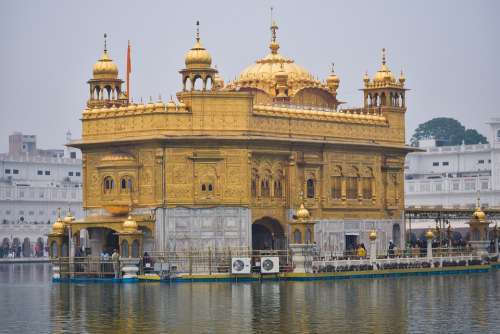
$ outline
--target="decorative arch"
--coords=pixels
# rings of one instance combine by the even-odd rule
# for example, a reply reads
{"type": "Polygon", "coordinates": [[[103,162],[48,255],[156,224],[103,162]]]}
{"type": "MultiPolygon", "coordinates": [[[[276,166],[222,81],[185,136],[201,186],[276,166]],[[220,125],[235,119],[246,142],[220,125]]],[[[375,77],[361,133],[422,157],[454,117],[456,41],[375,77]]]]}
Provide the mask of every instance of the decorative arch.
{"type": "Polygon", "coordinates": [[[284,230],[281,224],[276,218],[265,216],[261,218],[254,221],[252,225],[252,248],[257,250],[272,249],[285,249],[287,242],[284,230]]]}
{"type": "Polygon", "coordinates": [[[115,187],[115,182],[113,177],[108,175],[109,176],[105,176],[103,180],[103,193],[105,194],[109,194],[113,192],[115,187]]]}

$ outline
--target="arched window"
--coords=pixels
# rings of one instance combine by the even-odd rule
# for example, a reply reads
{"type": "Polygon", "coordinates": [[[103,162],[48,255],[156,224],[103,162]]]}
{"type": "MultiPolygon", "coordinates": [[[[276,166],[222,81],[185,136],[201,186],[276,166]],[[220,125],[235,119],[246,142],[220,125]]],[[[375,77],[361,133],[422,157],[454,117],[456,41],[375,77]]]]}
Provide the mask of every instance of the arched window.
{"type": "Polygon", "coordinates": [[[346,181],[347,187],[347,198],[350,199],[356,199],[357,197],[358,180],[357,176],[350,176],[349,178],[348,176],[346,181]]]}
{"type": "Polygon", "coordinates": [[[114,187],[114,181],[112,177],[108,176],[104,178],[103,185],[104,189],[104,193],[111,193],[114,187]]]}
{"type": "Polygon", "coordinates": [[[201,91],[203,88],[203,81],[201,77],[199,76],[197,76],[194,78],[192,90],[201,91]]]}
{"type": "Polygon", "coordinates": [[[208,184],[208,191],[211,192],[213,191],[213,187],[212,184],[208,184]]]}
{"type": "Polygon", "coordinates": [[[283,197],[282,184],[281,180],[277,180],[275,181],[274,182],[274,197],[279,198],[283,197]]]}
{"type": "Polygon", "coordinates": [[[131,251],[133,259],[139,257],[139,244],[138,240],[134,240],[132,243],[131,251]]]}
{"type": "Polygon", "coordinates": [[[311,178],[309,178],[306,183],[306,190],[307,198],[314,198],[315,196],[315,189],[314,180],[311,178]]]}
{"type": "Polygon", "coordinates": [[[333,176],[332,178],[331,191],[331,195],[333,199],[341,199],[341,187],[342,185],[341,176],[333,176]]]}
{"type": "Polygon", "coordinates": [[[205,90],[212,90],[213,88],[213,81],[211,77],[212,76],[207,76],[205,83],[205,90]]]}
{"type": "Polygon", "coordinates": [[[202,184],[201,187],[202,192],[205,192],[206,190],[206,185],[204,184],[202,184]]]}
{"type": "Polygon", "coordinates": [[[302,242],[301,238],[302,239],[300,230],[296,229],[294,232],[294,242],[297,244],[303,243],[302,242]]]}
{"type": "Polygon", "coordinates": [[[123,177],[122,177],[120,181],[120,191],[123,192],[132,192],[133,190],[133,182],[131,177],[127,176],[123,177]]]}
{"type": "Polygon", "coordinates": [[[251,193],[252,197],[256,197],[257,195],[257,186],[256,181],[257,180],[253,179],[251,181],[251,193]]]}
{"type": "Polygon", "coordinates": [[[365,177],[362,182],[363,182],[362,186],[363,190],[363,198],[366,199],[371,199],[373,195],[372,182],[372,177],[365,177]]]}
{"type": "Polygon", "coordinates": [[[269,197],[270,195],[269,181],[267,179],[263,179],[261,182],[261,196],[264,197],[269,197]]]}
{"type": "Polygon", "coordinates": [[[128,242],[127,240],[123,240],[121,244],[121,256],[124,257],[129,257],[129,247],[128,242]]]}
{"type": "Polygon", "coordinates": [[[312,234],[311,232],[311,228],[308,227],[306,230],[305,241],[306,244],[308,244],[312,242],[311,238],[312,234]]]}

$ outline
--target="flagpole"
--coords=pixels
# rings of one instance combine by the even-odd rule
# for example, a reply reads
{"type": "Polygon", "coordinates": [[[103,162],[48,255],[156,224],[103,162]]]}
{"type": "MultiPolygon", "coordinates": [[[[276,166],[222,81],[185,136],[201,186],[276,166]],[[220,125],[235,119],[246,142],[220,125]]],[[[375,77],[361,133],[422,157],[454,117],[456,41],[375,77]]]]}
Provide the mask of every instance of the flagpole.
{"type": "Polygon", "coordinates": [[[127,61],[126,76],[126,80],[127,98],[129,102],[130,100],[130,81],[131,63],[131,47],[130,40],[128,41],[127,56],[127,61]]]}

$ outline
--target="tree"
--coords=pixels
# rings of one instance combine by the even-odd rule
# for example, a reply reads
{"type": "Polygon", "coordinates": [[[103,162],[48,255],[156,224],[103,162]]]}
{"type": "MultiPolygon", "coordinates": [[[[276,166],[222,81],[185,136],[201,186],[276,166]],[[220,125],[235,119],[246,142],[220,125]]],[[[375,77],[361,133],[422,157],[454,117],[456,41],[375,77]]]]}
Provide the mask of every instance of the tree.
{"type": "Polygon", "coordinates": [[[449,146],[460,145],[463,141],[466,144],[470,144],[487,143],[487,139],[483,136],[473,129],[467,129],[458,121],[452,118],[442,117],[438,117],[421,124],[416,129],[411,139],[411,146],[418,146],[418,141],[422,139],[431,138],[436,139],[436,146],[449,146]]]}
{"type": "Polygon", "coordinates": [[[479,144],[486,144],[488,143],[487,138],[482,135],[479,133],[474,129],[467,129],[465,132],[464,136],[464,140],[466,145],[479,144]]]}

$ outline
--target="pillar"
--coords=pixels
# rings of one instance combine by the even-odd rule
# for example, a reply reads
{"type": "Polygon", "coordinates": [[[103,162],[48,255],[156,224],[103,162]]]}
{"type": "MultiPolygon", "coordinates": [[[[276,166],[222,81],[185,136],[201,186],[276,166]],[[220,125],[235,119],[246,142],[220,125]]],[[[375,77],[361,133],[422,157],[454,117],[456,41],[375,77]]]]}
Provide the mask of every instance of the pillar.
{"type": "Polygon", "coordinates": [[[434,234],[430,229],[426,232],[425,236],[427,239],[427,258],[430,262],[431,261],[433,256],[432,253],[432,242],[434,235],[434,234]]]}

